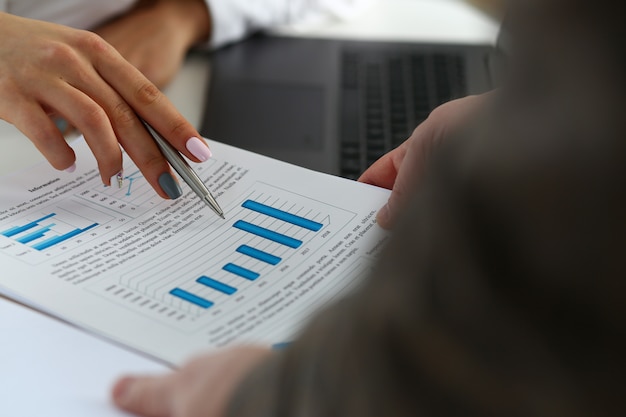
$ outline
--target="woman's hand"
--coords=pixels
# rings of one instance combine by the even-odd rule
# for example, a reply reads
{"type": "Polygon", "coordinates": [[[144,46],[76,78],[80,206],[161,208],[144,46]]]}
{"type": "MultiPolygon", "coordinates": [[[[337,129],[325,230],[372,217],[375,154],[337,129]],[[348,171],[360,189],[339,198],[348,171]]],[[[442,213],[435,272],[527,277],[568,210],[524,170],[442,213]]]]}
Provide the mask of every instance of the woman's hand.
{"type": "Polygon", "coordinates": [[[377,221],[383,228],[391,229],[399,213],[409,200],[413,191],[422,176],[433,148],[453,131],[468,121],[475,113],[488,94],[477,96],[470,96],[443,104],[434,110],[424,122],[417,126],[410,137],[398,147],[384,155],[367,169],[360,177],[359,181],[393,190],[386,205],[380,209],[377,215],[377,221]]]}
{"type": "Polygon", "coordinates": [[[103,183],[109,185],[111,178],[123,170],[120,144],[137,165],[153,188],[164,198],[177,198],[181,191],[166,161],[142,124],[140,117],[147,121],[175,147],[193,161],[199,162],[210,158],[210,151],[193,126],[177,111],[169,100],[138,70],[124,59],[115,49],[96,34],[36,20],[0,13],[0,118],[13,124],[28,137],[56,169],[72,171],[75,163],[75,154],[51,119],[57,116],[62,117],[82,133],[96,158],[103,183]]]}

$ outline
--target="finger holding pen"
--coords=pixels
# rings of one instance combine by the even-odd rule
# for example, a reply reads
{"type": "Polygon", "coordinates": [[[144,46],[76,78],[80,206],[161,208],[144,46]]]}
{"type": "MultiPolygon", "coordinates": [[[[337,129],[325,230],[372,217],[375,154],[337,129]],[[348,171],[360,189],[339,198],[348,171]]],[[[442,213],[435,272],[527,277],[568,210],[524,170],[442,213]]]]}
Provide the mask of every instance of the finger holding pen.
{"type": "Polygon", "coordinates": [[[129,65],[121,55],[116,52],[108,60],[99,55],[95,57],[95,68],[120,95],[125,102],[129,105],[140,118],[144,120],[172,144],[175,148],[189,159],[195,162],[203,162],[209,159],[212,154],[207,144],[198,132],[178,111],[168,98],[138,70],[131,66],[121,73],[118,69],[121,65],[129,65]]]}
{"type": "Polygon", "coordinates": [[[205,203],[217,214],[224,220],[224,212],[200,177],[194,171],[183,157],[170,143],[151,127],[148,123],[144,122],[146,129],[150,134],[161,151],[170,164],[178,173],[200,199],[205,203]]]}
{"type": "MultiPolygon", "coordinates": [[[[121,99],[130,106],[123,110],[129,113],[128,121],[137,132],[131,135],[119,135],[121,144],[156,190],[159,191],[155,181],[170,199],[178,198],[182,193],[170,169],[165,170],[161,167],[164,162],[163,148],[156,145],[154,141],[154,135],[147,134],[143,120],[156,131],[175,149],[190,160],[196,162],[203,162],[211,158],[212,154],[208,146],[196,130],[176,109],[163,93],[150,82],[138,71],[138,70],[127,71],[120,77],[114,77],[114,84],[119,83],[121,99]],[[124,85],[132,86],[127,89],[123,89],[124,85]]],[[[111,61],[100,61],[99,72],[105,75],[115,70],[111,61]]],[[[119,55],[115,58],[126,62],[119,55]]],[[[168,162],[172,165],[171,157],[168,162]]]]}
{"type": "Polygon", "coordinates": [[[113,91],[113,95],[102,101],[106,103],[116,103],[108,110],[115,120],[114,126],[119,142],[153,187],[162,197],[174,199],[180,196],[182,192],[166,159],[150,134],[146,131],[143,120],[150,124],[167,141],[177,150],[190,160],[196,162],[204,162],[212,156],[210,149],[194,127],[183,117],[165,95],[138,70],[127,62],[114,48],[102,41],[100,46],[107,52],[93,55],[94,68],[110,87],[99,91],[113,91]],[[124,72],[118,69],[124,67],[124,72]]]}
{"type": "Polygon", "coordinates": [[[75,154],[51,119],[51,115],[62,116],[78,129],[84,136],[97,161],[103,183],[110,185],[110,179],[123,170],[120,144],[135,162],[146,179],[162,198],[176,198],[182,194],[168,163],[144,127],[138,115],[150,123],[178,150],[192,161],[201,162],[210,158],[210,150],[193,126],[181,115],[164,95],[110,45],[93,33],[35,20],[0,13],[0,109],[0,117],[12,123],[28,137],[56,169],[72,171],[75,165],[75,154]]]}

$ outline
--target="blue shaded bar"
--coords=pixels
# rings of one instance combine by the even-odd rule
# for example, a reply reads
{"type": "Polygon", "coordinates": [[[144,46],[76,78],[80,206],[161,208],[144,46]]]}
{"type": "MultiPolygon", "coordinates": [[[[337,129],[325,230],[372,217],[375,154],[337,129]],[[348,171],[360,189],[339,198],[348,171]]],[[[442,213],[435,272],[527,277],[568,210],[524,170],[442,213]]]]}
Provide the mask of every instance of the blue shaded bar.
{"type": "Polygon", "coordinates": [[[212,306],[214,303],[210,301],[190,293],[186,291],[179,288],[176,288],[168,292],[172,295],[194,304],[202,308],[206,309],[212,306]]]}
{"type": "Polygon", "coordinates": [[[272,265],[277,265],[281,260],[281,258],[263,251],[251,247],[247,245],[242,245],[236,249],[236,251],[243,254],[254,258],[272,265]]]}
{"type": "Polygon", "coordinates": [[[323,224],[283,211],[252,200],[247,200],[241,205],[243,207],[275,218],[307,229],[313,231],[319,231],[323,226],[323,224]]]}
{"type": "Polygon", "coordinates": [[[38,244],[32,246],[32,248],[41,251],[49,248],[60,243],[70,239],[99,225],[97,223],[89,226],[83,229],[76,229],[63,235],[51,238],[44,241],[38,244]]]}
{"type": "Polygon", "coordinates": [[[210,278],[205,276],[202,276],[196,280],[197,282],[207,286],[213,289],[221,292],[225,294],[230,295],[234,294],[237,290],[237,289],[228,285],[210,278]]]}
{"type": "Polygon", "coordinates": [[[223,267],[223,269],[239,276],[252,281],[257,279],[260,275],[260,274],[239,266],[231,263],[229,263],[223,267]]]}
{"type": "Polygon", "coordinates": [[[242,220],[238,220],[233,226],[234,227],[252,234],[265,238],[284,245],[293,248],[297,248],[302,245],[302,241],[298,240],[276,232],[270,230],[247,222],[242,220]]]}
{"type": "Polygon", "coordinates": [[[47,219],[56,215],[56,213],[52,213],[39,219],[27,224],[23,226],[14,227],[5,231],[0,234],[7,237],[11,237],[18,234],[35,227],[38,226],[39,222],[43,221],[47,219]]]}
{"type": "Polygon", "coordinates": [[[26,244],[38,239],[44,236],[46,232],[50,231],[51,228],[56,225],[52,224],[50,225],[42,228],[38,230],[28,234],[18,239],[15,240],[18,242],[24,244],[26,244]]]}
{"type": "Polygon", "coordinates": [[[291,344],[291,342],[283,342],[279,343],[276,343],[272,345],[272,349],[275,350],[281,350],[286,348],[290,346],[291,344]]]}

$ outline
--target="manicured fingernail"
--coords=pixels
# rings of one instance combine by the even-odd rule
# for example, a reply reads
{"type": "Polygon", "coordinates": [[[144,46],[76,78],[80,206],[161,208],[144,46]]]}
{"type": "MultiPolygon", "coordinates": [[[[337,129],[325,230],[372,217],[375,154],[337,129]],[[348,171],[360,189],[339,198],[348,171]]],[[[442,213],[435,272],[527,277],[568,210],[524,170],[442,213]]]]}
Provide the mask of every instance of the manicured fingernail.
{"type": "Polygon", "coordinates": [[[72,165],[64,170],[65,172],[72,173],[76,170],[76,163],[73,163],[72,165]]]}
{"type": "Polygon", "coordinates": [[[205,161],[211,158],[212,154],[210,150],[206,144],[200,139],[196,137],[191,137],[193,138],[188,139],[186,143],[186,148],[197,158],[201,161],[205,161]]]}
{"type": "Polygon", "coordinates": [[[58,117],[60,118],[55,118],[54,121],[55,125],[56,125],[60,132],[64,134],[69,128],[69,124],[65,119],[58,117]]]}
{"type": "Polygon", "coordinates": [[[176,199],[182,195],[182,191],[178,183],[169,172],[165,172],[159,176],[158,181],[159,184],[163,190],[168,196],[171,199],[176,199]]]}

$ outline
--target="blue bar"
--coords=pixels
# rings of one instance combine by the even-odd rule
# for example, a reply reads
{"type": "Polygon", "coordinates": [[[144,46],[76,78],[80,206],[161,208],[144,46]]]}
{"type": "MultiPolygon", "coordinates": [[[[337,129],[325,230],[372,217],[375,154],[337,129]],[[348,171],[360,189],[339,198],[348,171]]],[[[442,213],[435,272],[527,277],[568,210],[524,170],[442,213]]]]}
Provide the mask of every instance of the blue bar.
{"type": "Polygon", "coordinates": [[[32,248],[41,251],[67,240],[68,240],[94,227],[98,226],[97,222],[83,229],[76,229],[63,235],[51,238],[32,246],[32,248]]]}
{"type": "Polygon", "coordinates": [[[37,226],[40,222],[45,220],[56,215],[56,213],[52,213],[39,219],[27,224],[23,226],[14,227],[5,231],[0,234],[7,237],[11,237],[18,234],[37,226]]]}
{"type": "Polygon", "coordinates": [[[242,245],[236,249],[236,251],[243,254],[254,258],[272,265],[277,265],[281,260],[281,258],[260,250],[251,247],[247,245],[242,245]]]}
{"type": "Polygon", "coordinates": [[[237,290],[237,289],[228,285],[210,278],[205,276],[202,276],[196,280],[197,282],[228,295],[234,294],[237,290]]]}
{"type": "Polygon", "coordinates": [[[276,232],[270,230],[247,222],[242,220],[238,220],[233,226],[234,227],[252,234],[265,238],[284,245],[293,248],[297,248],[302,245],[302,241],[298,240],[276,232]]]}
{"type": "Polygon", "coordinates": [[[53,224],[50,225],[42,228],[38,230],[28,234],[18,239],[15,240],[18,242],[24,244],[26,244],[38,239],[44,236],[46,232],[47,232],[55,225],[53,224]]]}
{"type": "Polygon", "coordinates": [[[214,303],[210,301],[190,293],[186,291],[179,288],[174,289],[170,291],[171,296],[172,295],[194,304],[202,308],[206,309],[212,306],[214,303]]]}
{"type": "Polygon", "coordinates": [[[229,263],[222,268],[227,271],[249,280],[253,281],[257,279],[260,275],[260,274],[239,266],[231,263],[229,263]]]}
{"type": "Polygon", "coordinates": [[[257,202],[252,200],[247,200],[242,205],[242,207],[264,214],[307,229],[313,231],[319,231],[323,226],[323,224],[283,211],[257,202]]]}

